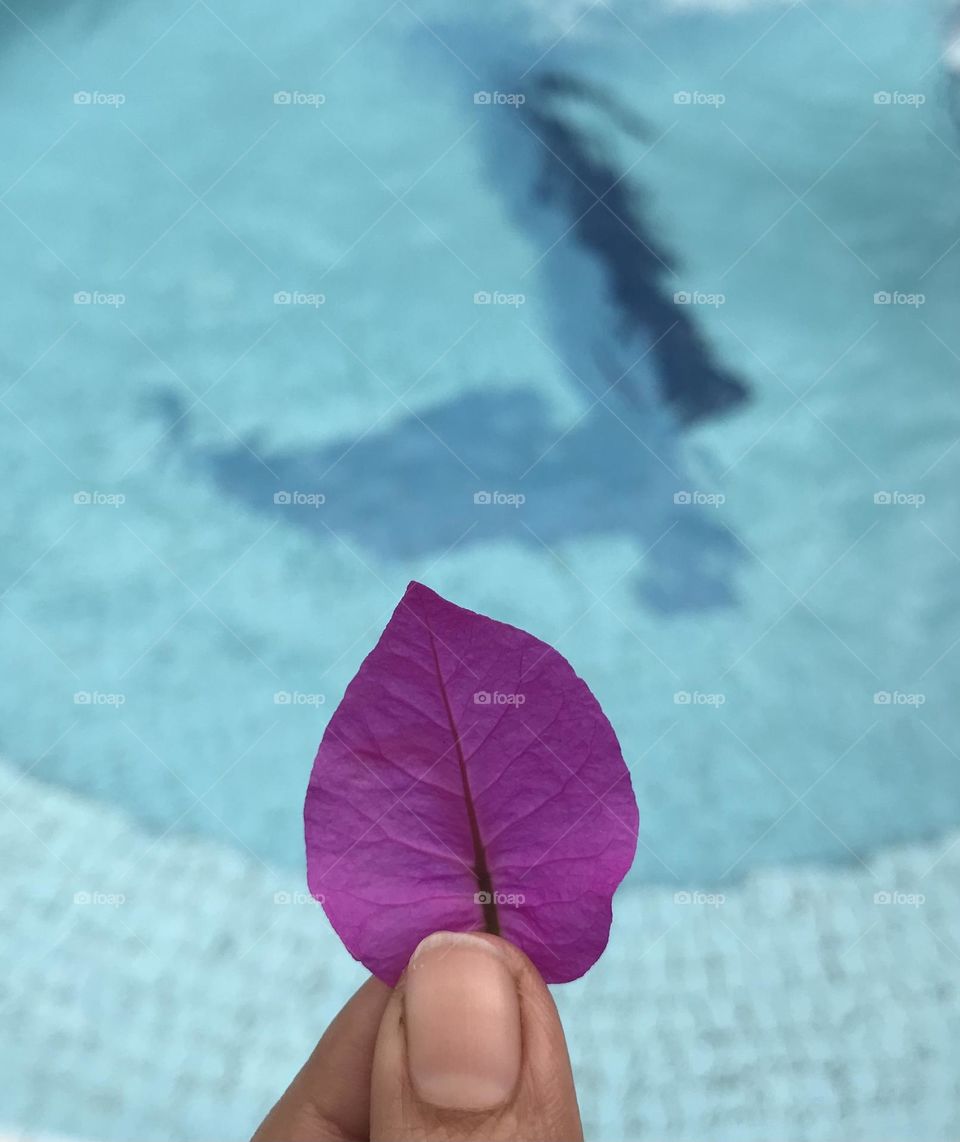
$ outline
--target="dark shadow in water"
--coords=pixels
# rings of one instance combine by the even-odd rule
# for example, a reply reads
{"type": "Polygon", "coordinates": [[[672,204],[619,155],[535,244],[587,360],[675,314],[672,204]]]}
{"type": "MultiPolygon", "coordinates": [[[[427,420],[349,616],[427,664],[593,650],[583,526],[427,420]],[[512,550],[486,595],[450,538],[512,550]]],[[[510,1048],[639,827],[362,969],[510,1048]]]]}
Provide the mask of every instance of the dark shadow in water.
{"type": "MultiPolygon", "coordinates": [[[[336,543],[335,536],[383,558],[414,560],[439,558],[452,544],[472,545],[507,539],[542,552],[545,545],[561,554],[566,543],[589,536],[630,537],[647,555],[629,577],[651,606],[670,612],[732,603],[731,579],[741,555],[739,546],[717,517],[716,510],[674,500],[677,493],[688,490],[674,473],[680,464],[668,434],[652,435],[642,445],[625,424],[598,405],[566,434],[550,424],[548,407],[535,390],[471,393],[356,440],[344,439],[318,448],[284,452],[265,450],[254,440],[223,450],[194,451],[186,420],[173,438],[205,467],[220,488],[252,509],[306,530],[322,542],[336,543]],[[322,506],[275,503],[276,493],[323,493],[322,506]],[[496,501],[496,494],[526,497],[519,507],[496,501]],[[478,494],[489,493],[494,503],[474,502],[478,494]]],[[[165,415],[177,416],[176,398],[167,397],[165,415]]],[[[598,594],[610,582],[593,585],[598,594]]]]}
{"type": "MultiPolygon", "coordinates": [[[[673,255],[666,249],[650,221],[648,199],[634,177],[601,152],[601,143],[572,121],[571,106],[587,103],[614,129],[651,142],[653,135],[634,112],[622,109],[605,94],[569,76],[553,74],[533,86],[515,116],[524,129],[512,131],[512,148],[534,148],[536,172],[533,185],[524,189],[510,179],[498,180],[513,194],[535,199],[534,211],[517,202],[514,208],[548,249],[538,273],[558,302],[558,340],[567,342],[567,357],[576,373],[588,386],[608,390],[614,385],[619,400],[638,411],[649,406],[653,389],[682,425],[731,411],[748,397],[747,385],[719,362],[699,328],[695,310],[674,300],[679,288],[673,255]],[[584,296],[594,284],[570,255],[569,245],[576,244],[598,267],[605,299],[584,296]],[[628,366],[617,361],[634,361],[643,354],[646,387],[622,375],[628,366]],[[584,309],[600,317],[591,328],[582,322],[584,309]]],[[[502,174],[505,156],[501,145],[498,167],[502,174]]]]}
{"type": "MultiPolygon", "coordinates": [[[[336,535],[379,558],[430,562],[455,544],[476,545],[506,539],[540,551],[592,536],[629,538],[647,556],[630,575],[644,603],[666,613],[733,605],[735,572],[744,552],[713,508],[674,500],[692,488],[680,447],[682,426],[732,409],[748,395],[744,384],[715,360],[690,309],[675,304],[668,259],[647,218],[646,201],[634,181],[603,156],[587,128],[572,125],[571,101],[588,101],[601,124],[637,137],[646,131],[638,117],[575,79],[554,75],[536,83],[522,108],[490,107],[480,121],[491,184],[546,257],[531,266],[526,283],[490,281],[491,289],[543,291],[552,322],[549,347],[568,368],[562,382],[587,389],[586,414],[567,433],[551,424],[550,404],[534,389],[469,393],[370,434],[294,451],[265,451],[255,439],[223,450],[196,452],[189,443],[189,427],[179,433],[181,444],[230,496],[331,543],[336,535]],[[323,493],[323,506],[273,503],[276,492],[323,493]],[[524,496],[522,506],[473,503],[478,492],[524,496]]],[[[176,420],[176,401],[172,397],[163,415],[176,420]]]]}

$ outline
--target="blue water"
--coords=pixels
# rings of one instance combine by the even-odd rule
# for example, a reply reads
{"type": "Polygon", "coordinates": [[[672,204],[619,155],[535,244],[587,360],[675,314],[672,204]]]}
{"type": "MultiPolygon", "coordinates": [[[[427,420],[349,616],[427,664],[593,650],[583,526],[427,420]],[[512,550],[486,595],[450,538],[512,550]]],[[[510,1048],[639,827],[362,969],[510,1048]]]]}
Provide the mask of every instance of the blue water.
{"type": "Polygon", "coordinates": [[[199,8],[125,74],[169,19],[131,12],[79,31],[80,12],[44,26],[78,77],[21,37],[6,44],[7,135],[4,237],[9,325],[4,457],[14,504],[3,554],[5,644],[18,663],[4,690],[3,751],[43,777],[124,805],[152,827],[209,833],[295,867],[302,861],[298,803],[324,721],[408,578],[423,577],[448,595],[555,640],[599,693],[625,744],[645,816],[637,878],[717,878],[788,806],[813,780],[816,817],[796,813],[738,863],[847,855],[900,837],[927,836],[957,821],[959,790],[947,696],[955,667],[948,608],[957,534],[947,490],[956,477],[954,392],[952,250],[928,276],[923,310],[878,310],[875,288],[917,289],[923,271],[954,239],[957,169],[935,70],[923,77],[929,104],[878,116],[871,90],[910,88],[936,51],[935,24],[918,11],[881,8],[870,32],[844,5],[823,9],[855,53],[797,11],[724,78],[725,107],[676,106],[674,90],[709,86],[770,22],[769,14],[651,19],[645,68],[635,67],[639,45],[601,22],[593,37],[570,37],[548,55],[550,72],[579,82],[573,92],[544,90],[547,60],[510,88],[494,53],[467,65],[491,88],[526,91],[541,118],[472,102],[473,77],[414,20],[395,10],[335,67],[331,43],[366,25],[358,12],[324,29],[325,56],[310,26],[262,29],[254,7],[234,14],[235,38],[199,8]],[[538,140],[547,113],[611,170],[629,171],[614,189],[632,241],[669,248],[674,270],[654,261],[648,293],[667,306],[678,289],[726,294],[724,306],[672,306],[706,354],[742,394],[717,414],[708,377],[696,426],[670,396],[684,370],[651,354],[641,294],[618,302],[604,287],[617,274],[571,224],[557,163],[538,140]],[[928,496],[923,508],[875,509],[874,491],[898,487],[928,496]],[[323,509],[274,506],[273,491],[287,487],[326,494],[323,509]],[[925,707],[875,708],[873,692],[923,688],[925,707]],[[473,491],[525,492],[523,509],[475,508],[473,491]],[[124,106],[75,106],[73,91],[124,91],[124,106]],[[327,707],[278,708],[281,690],[324,693],[327,707]],[[123,693],[124,707],[76,707],[75,691],[123,693]],[[73,505],[77,490],[125,494],[122,508],[73,505]],[[724,707],[678,708],[674,692],[723,693],[724,707]],[[322,107],[274,104],[280,88],[324,93],[322,107]],[[124,293],[123,306],[73,304],[77,289],[124,293]],[[279,289],[325,294],[323,306],[273,304],[279,289]],[[475,305],[477,289],[525,295],[524,305],[475,305]],[[644,140],[626,130],[604,98],[642,116],[644,140]],[[721,507],[672,502],[687,489],[728,497],[721,507]],[[905,53],[890,46],[913,23],[905,53]]]}
{"type": "Polygon", "coordinates": [[[942,72],[939,5],[825,3],[717,14],[652,5],[598,7],[564,36],[542,11],[494,7],[469,22],[450,5],[295,5],[280,14],[244,0],[223,11],[184,0],[173,6],[14,8],[34,31],[0,11],[1,188],[2,484],[0,753],[35,777],[122,808],[153,833],[207,837],[294,873],[302,868],[301,802],[311,761],[327,718],[410,578],[555,643],[593,687],[621,737],[641,806],[642,838],[632,880],[704,887],[767,865],[855,861],[895,842],[936,838],[960,823],[956,722],[959,411],[956,403],[959,144],[942,72]],[[482,490],[526,496],[520,508],[473,503],[482,490]],[[922,306],[874,304],[877,291],[924,294],[922,306]],[[924,104],[877,105],[876,91],[923,93],[924,104]],[[325,496],[322,506],[275,504],[281,491],[325,496]],[[475,103],[477,90],[523,95],[525,103],[475,103]],[[323,294],[322,304],[276,304],[276,293],[323,294]],[[723,295],[722,304],[677,305],[674,294],[723,295]],[[723,93],[725,103],[677,102],[677,92],[723,93]],[[123,303],[76,304],[78,292],[123,296],[123,303]],[[76,702],[76,694],[120,695],[120,703],[76,702]],[[277,104],[278,90],[324,97],[277,104]],[[924,502],[874,503],[884,491],[924,502]],[[476,304],[477,292],[524,299],[476,304]],[[278,692],[316,696],[278,705],[278,692]]]}

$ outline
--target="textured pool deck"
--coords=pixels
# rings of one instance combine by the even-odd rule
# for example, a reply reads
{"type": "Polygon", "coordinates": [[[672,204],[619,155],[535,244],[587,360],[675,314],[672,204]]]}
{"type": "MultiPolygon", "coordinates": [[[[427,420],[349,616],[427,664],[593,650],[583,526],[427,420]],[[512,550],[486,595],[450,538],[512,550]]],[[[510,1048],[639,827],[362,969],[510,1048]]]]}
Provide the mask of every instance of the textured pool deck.
{"type": "MultiPolygon", "coordinates": [[[[853,1140],[941,1142],[960,1133],[960,1089],[955,1052],[960,1036],[960,840],[960,836],[884,852],[862,867],[756,872],[721,900],[657,888],[633,888],[618,894],[611,946],[586,979],[554,990],[566,1024],[578,1030],[570,1042],[588,1138],[598,1139],[853,1140]]],[[[32,781],[6,764],[0,768],[1,910],[19,921],[0,930],[0,960],[5,1026],[0,1062],[5,1078],[0,1127],[68,1135],[79,1120],[92,1140],[242,1140],[290,1079],[334,1013],[363,978],[296,877],[210,841],[148,836],[126,815],[32,781]]]]}

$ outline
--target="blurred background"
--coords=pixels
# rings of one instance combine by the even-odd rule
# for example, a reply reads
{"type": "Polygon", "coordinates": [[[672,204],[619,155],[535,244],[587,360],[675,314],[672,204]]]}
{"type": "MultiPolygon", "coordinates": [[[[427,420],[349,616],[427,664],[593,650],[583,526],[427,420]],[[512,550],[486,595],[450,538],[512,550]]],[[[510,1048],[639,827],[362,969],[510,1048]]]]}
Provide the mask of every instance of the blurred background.
{"type": "Polygon", "coordinates": [[[301,811],[310,764],[328,718],[410,579],[554,643],[590,683],[619,734],[642,809],[638,860],[616,898],[611,947],[584,980],[557,988],[590,1139],[952,1139],[960,1136],[960,796],[958,518],[960,324],[960,20],[935,0],[589,0],[494,2],[473,9],[440,0],[353,0],[352,4],[0,0],[0,290],[0,460],[5,500],[0,547],[0,1013],[0,1134],[110,1141],[246,1139],[363,975],[306,894],[301,811]]]}

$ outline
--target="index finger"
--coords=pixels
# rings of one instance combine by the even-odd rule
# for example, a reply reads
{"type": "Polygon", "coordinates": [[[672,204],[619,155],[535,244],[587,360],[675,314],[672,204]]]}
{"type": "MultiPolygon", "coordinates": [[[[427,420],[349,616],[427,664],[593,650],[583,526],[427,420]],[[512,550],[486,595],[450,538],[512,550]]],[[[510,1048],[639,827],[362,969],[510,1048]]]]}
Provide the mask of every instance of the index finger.
{"type": "Polygon", "coordinates": [[[369,1138],[370,1082],[374,1048],[381,1018],[392,990],[376,978],[370,978],[352,997],[332,1022],[307,1061],[253,1136],[252,1142],[363,1142],[369,1138]]]}

